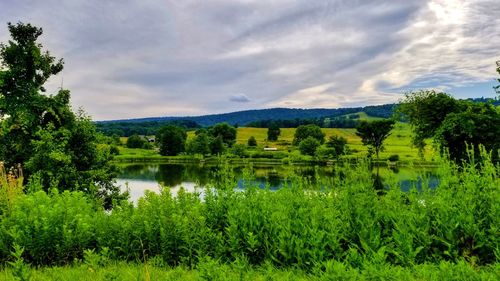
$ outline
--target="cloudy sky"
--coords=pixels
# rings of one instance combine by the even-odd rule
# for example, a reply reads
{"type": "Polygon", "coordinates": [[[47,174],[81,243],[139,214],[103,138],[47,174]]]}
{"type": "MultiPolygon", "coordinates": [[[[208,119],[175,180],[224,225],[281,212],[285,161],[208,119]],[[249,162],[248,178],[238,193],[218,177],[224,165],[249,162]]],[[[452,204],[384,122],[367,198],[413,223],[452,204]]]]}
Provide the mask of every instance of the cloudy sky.
{"type": "Polygon", "coordinates": [[[117,119],[139,117],[193,115],[227,112],[248,109],[278,107],[311,108],[325,107],[329,108],[379,104],[397,101],[407,91],[423,88],[443,89],[457,97],[494,97],[495,61],[500,59],[500,0],[334,0],[328,1],[298,0],[198,0],[0,0],[0,43],[9,39],[6,22],[28,22],[44,28],[43,44],[54,56],[65,58],[65,71],[51,80],[49,89],[56,89],[64,80],[64,87],[72,90],[72,102],[75,107],[82,107],[97,120],[117,119]]]}

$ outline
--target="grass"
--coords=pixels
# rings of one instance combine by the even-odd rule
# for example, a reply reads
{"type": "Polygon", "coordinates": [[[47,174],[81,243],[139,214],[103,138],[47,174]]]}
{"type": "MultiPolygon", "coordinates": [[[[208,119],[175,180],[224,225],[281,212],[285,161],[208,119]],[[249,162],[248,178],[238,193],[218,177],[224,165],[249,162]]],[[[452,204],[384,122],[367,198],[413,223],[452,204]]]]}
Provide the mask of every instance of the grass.
{"type": "MultiPolygon", "coordinates": [[[[497,280],[500,276],[500,270],[498,266],[483,268],[479,270],[465,263],[453,264],[449,263],[417,265],[409,268],[395,267],[388,266],[384,268],[376,267],[359,270],[334,261],[325,263],[325,270],[318,269],[314,272],[305,272],[300,270],[286,269],[278,269],[271,266],[253,267],[243,264],[234,263],[230,265],[223,265],[212,260],[208,260],[196,268],[191,269],[183,267],[171,267],[146,263],[112,263],[94,268],[84,264],[60,267],[39,268],[31,271],[31,280],[36,281],[54,280],[95,281],[121,280],[125,281],[150,280],[254,280],[258,281],[273,280],[295,280],[299,281],[332,280],[452,280],[497,280]]],[[[7,281],[20,280],[12,274],[12,270],[6,269],[0,272],[0,279],[7,281]]]]}
{"type": "MultiPolygon", "coordinates": [[[[385,142],[385,150],[379,155],[383,160],[394,154],[399,154],[401,161],[420,161],[421,159],[418,153],[418,149],[412,146],[411,135],[411,129],[409,124],[397,122],[391,134],[385,142]]],[[[279,151],[288,153],[294,151],[298,154],[298,149],[292,145],[296,128],[282,128],[280,138],[275,142],[271,142],[267,141],[267,128],[261,128],[239,127],[237,131],[236,143],[242,144],[246,145],[249,138],[252,136],[256,138],[258,146],[254,151],[262,151],[264,147],[276,147],[279,151]]],[[[341,136],[347,139],[348,145],[352,152],[351,157],[364,157],[367,153],[367,147],[362,144],[361,140],[356,134],[356,129],[350,128],[323,128],[322,130],[326,136],[326,140],[333,135],[341,136]]],[[[161,157],[155,150],[135,149],[131,149],[120,147],[120,155],[116,156],[116,160],[139,159],[147,160],[172,159],[172,157],[161,157]]],[[[424,161],[432,161],[438,156],[431,147],[430,142],[425,151],[424,156],[424,161]]],[[[382,119],[374,117],[367,116],[366,113],[360,112],[360,120],[371,120],[382,119]]],[[[188,140],[194,136],[194,131],[188,131],[188,140]]],[[[126,138],[122,138],[122,143],[126,143],[126,138]]],[[[182,159],[189,158],[189,156],[183,156],[182,159]]]]}

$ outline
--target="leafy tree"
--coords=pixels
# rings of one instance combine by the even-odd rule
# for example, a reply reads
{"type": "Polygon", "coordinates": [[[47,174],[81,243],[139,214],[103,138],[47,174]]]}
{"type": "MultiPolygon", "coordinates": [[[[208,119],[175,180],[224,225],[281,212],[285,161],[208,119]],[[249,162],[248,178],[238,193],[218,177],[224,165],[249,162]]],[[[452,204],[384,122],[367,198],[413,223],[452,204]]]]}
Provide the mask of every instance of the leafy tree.
{"type": "Polygon", "coordinates": [[[230,147],[234,144],[236,140],[237,130],[232,126],[231,126],[227,123],[219,123],[212,127],[208,130],[210,136],[214,138],[221,137],[223,143],[230,147]]]}
{"type": "Polygon", "coordinates": [[[201,131],[197,131],[194,138],[187,142],[186,146],[186,150],[188,154],[197,154],[206,155],[210,154],[211,150],[210,149],[210,139],[205,130],[199,130],[201,131]]]}
{"type": "Polygon", "coordinates": [[[484,146],[489,151],[493,151],[493,157],[497,159],[498,155],[496,152],[500,149],[500,115],[493,106],[486,104],[469,104],[470,108],[466,111],[457,113],[448,114],[445,119],[436,132],[435,141],[439,144],[441,148],[446,148],[449,153],[450,158],[456,161],[467,160],[467,145],[473,145],[476,156],[480,154],[478,149],[480,144],[484,146]]]}
{"type": "Polygon", "coordinates": [[[250,147],[255,147],[257,146],[257,142],[254,136],[251,136],[248,140],[247,145],[250,147]]]}
{"type": "Polygon", "coordinates": [[[383,150],[383,143],[385,139],[389,136],[395,122],[392,120],[375,120],[377,121],[368,122],[364,121],[359,124],[357,128],[356,135],[360,137],[362,140],[363,145],[370,146],[375,152],[378,161],[379,158],[379,152],[383,150]]]}
{"type": "Polygon", "coordinates": [[[463,106],[456,100],[446,93],[425,90],[407,94],[404,101],[400,105],[398,110],[411,125],[414,133],[413,140],[413,144],[418,148],[422,155],[425,147],[425,139],[433,137],[439,127],[446,117],[447,114],[463,110],[463,106]]]}
{"type": "Polygon", "coordinates": [[[160,154],[164,156],[173,156],[177,155],[185,150],[185,145],[187,137],[185,130],[181,127],[174,125],[166,125],[158,130],[156,138],[160,150],[160,154]]]}
{"type": "Polygon", "coordinates": [[[244,158],[248,156],[246,149],[246,146],[243,144],[234,144],[232,148],[231,146],[230,153],[233,155],[242,158],[244,158]]]}
{"type": "Polygon", "coordinates": [[[226,147],[225,147],[222,136],[220,136],[220,135],[216,137],[211,139],[210,144],[210,150],[212,154],[217,155],[222,154],[225,150],[226,147]]]}
{"type": "Polygon", "coordinates": [[[145,146],[146,140],[145,140],[141,137],[137,135],[132,135],[127,139],[126,146],[129,148],[142,148],[145,146]]]}
{"type": "Polygon", "coordinates": [[[43,33],[42,29],[28,24],[19,23],[14,25],[9,23],[8,28],[12,38],[8,43],[0,45],[0,113],[1,126],[0,131],[0,159],[4,160],[7,166],[13,166],[18,163],[25,165],[25,176],[39,182],[44,188],[55,187],[61,189],[82,190],[94,196],[102,198],[106,206],[110,205],[113,198],[121,198],[119,188],[113,185],[116,173],[114,167],[108,163],[112,159],[108,149],[99,149],[96,129],[90,120],[81,112],[75,115],[70,108],[70,92],[62,89],[54,95],[46,95],[44,85],[50,77],[59,73],[63,68],[63,61],[52,57],[49,52],[42,52],[42,45],[36,41],[43,33]]]}
{"type": "Polygon", "coordinates": [[[270,141],[277,141],[281,133],[280,128],[276,122],[271,122],[269,125],[267,133],[267,139],[270,141]]]}
{"type": "Polygon", "coordinates": [[[309,137],[315,138],[320,144],[324,143],[325,134],[324,134],[319,126],[311,124],[307,125],[302,125],[297,128],[295,132],[293,143],[294,145],[298,145],[299,144],[304,140],[309,137]]]}
{"type": "Polygon", "coordinates": [[[329,149],[330,148],[334,149],[335,153],[335,156],[337,156],[345,153],[346,152],[347,144],[347,139],[344,138],[336,135],[332,135],[333,136],[330,136],[328,142],[327,140],[326,145],[329,149]]]}
{"type": "Polygon", "coordinates": [[[308,136],[308,137],[301,141],[299,145],[299,149],[301,153],[305,155],[309,155],[314,156],[316,152],[316,151],[321,144],[320,143],[317,139],[312,136],[308,136]]]}

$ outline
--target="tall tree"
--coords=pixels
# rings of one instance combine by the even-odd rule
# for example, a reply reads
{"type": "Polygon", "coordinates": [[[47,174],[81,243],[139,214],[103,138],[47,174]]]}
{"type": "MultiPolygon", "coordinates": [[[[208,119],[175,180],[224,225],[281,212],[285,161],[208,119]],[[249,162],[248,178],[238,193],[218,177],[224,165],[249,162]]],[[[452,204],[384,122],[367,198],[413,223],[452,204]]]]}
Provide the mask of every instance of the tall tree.
{"type": "Polygon", "coordinates": [[[474,104],[470,102],[468,110],[461,112],[448,114],[443,122],[438,129],[434,138],[439,147],[447,150],[451,159],[457,162],[464,160],[468,160],[468,156],[467,145],[472,146],[474,152],[477,159],[480,157],[479,149],[479,145],[483,145],[487,151],[493,151],[492,159],[497,159],[500,146],[500,113],[491,104],[483,103],[474,104]]]}
{"type": "Polygon", "coordinates": [[[434,136],[437,130],[446,117],[447,114],[463,110],[462,104],[446,93],[433,91],[434,90],[423,90],[406,94],[405,98],[398,108],[398,112],[402,114],[405,119],[411,124],[413,131],[413,143],[419,150],[422,156],[425,146],[425,140],[434,136]]]}
{"type": "Polygon", "coordinates": [[[324,143],[325,134],[324,134],[319,126],[312,124],[308,124],[310,125],[302,125],[298,127],[297,128],[295,132],[294,137],[293,144],[296,145],[300,144],[301,141],[307,139],[305,138],[311,137],[315,138],[320,144],[324,143]]]}
{"type": "Polygon", "coordinates": [[[270,141],[277,141],[281,133],[281,132],[280,128],[276,122],[271,122],[268,127],[267,135],[267,139],[270,141]]]}
{"type": "Polygon", "coordinates": [[[174,125],[166,125],[158,130],[156,138],[160,150],[160,154],[166,156],[173,156],[177,155],[185,150],[185,145],[187,137],[185,130],[181,127],[174,125]]]}
{"type": "Polygon", "coordinates": [[[26,176],[35,179],[45,188],[56,187],[60,189],[81,190],[105,200],[105,204],[109,206],[113,198],[121,198],[119,188],[114,185],[115,169],[109,163],[111,156],[109,151],[98,148],[95,128],[88,117],[81,112],[75,115],[70,108],[70,91],[61,89],[54,95],[44,94],[45,90],[44,85],[50,77],[62,71],[64,61],[55,59],[49,52],[42,51],[43,46],[36,41],[43,34],[42,29],[24,23],[12,24],[8,23],[8,28],[12,38],[8,43],[0,45],[0,117],[2,125],[0,130],[0,157],[7,165],[12,166],[19,163],[25,166],[26,176]]]}
{"type": "Polygon", "coordinates": [[[359,124],[357,128],[356,135],[361,137],[363,145],[371,147],[375,152],[377,159],[379,159],[379,152],[384,150],[383,142],[390,134],[395,122],[392,120],[379,120],[375,121],[369,122],[364,121],[359,124]]]}
{"type": "Polygon", "coordinates": [[[221,138],[223,142],[226,146],[230,147],[234,144],[236,140],[237,132],[236,128],[232,126],[227,123],[220,123],[208,129],[209,135],[215,139],[219,137],[221,138]]]}

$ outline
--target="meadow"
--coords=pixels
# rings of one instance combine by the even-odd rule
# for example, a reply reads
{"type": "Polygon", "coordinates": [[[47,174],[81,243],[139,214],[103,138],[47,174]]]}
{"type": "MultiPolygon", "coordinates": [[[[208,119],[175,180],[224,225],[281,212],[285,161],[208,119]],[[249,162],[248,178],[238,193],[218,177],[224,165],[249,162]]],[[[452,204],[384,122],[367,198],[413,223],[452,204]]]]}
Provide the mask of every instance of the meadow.
{"type": "MultiPolygon", "coordinates": [[[[251,158],[253,154],[257,159],[264,147],[274,147],[279,150],[276,152],[270,152],[264,157],[280,159],[288,158],[288,162],[313,160],[312,157],[300,155],[297,147],[292,145],[296,128],[281,128],[281,133],[277,141],[267,141],[267,128],[238,127],[237,130],[236,143],[246,145],[249,138],[253,136],[257,141],[257,148],[246,148],[251,158]]],[[[385,149],[381,152],[380,156],[383,161],[392,155],[398,155],[401,161],[408,162],[414,162],[418,161],[431,162],[436,159],[437,154],[432,147],[432,143],[428,140],[428,145],[425,150],[423,160],[420,156],[417,148],[412,145],[412,132],[409,124],[401,122],[397,122],[391,134],[384,142],[385,149]]],[[[322,128],[326,140],[333,135],[344,137],[347,141],[347,145],[350,151],[346,158],[354,158],[365,157],[368,151],[367,147],[362,144],[361,138],[356,135],[356,129],[352,128],[322,128]]],[[[132,161],[136,160],[153,161],[159,161],[167,159],[191,159],[194,157],[185,155],[170,157],[161,157],[157,151],[145,149],[131,149],[123,146],[119,148],[121,154],[114,157],[118,161],[132,161]]],[[[383,119],[365,115],[367,114],[362,112],[356,114],[360,115],[360,120],[370,120],[383,119]]],[[[188,131],[188,139],[194,138],[194,131],[188,131]]],[[[126,144],[127,138],[122,136],[121,142],[126,144]]]]}
{"type": "MultiPolygon", "coordinates": [[[[111,211],[105,211],[98,202],[93,201],[80,192],[40,191],[34,183],[26,186],[27,193],[6,192],[1,198],[0,243],[0,260],[4,261],[0,277],[6,280],[140,280],[457,280],[498,280],[500,251],[500,165],[492,163],[484,153],[482,162],[460,167],[442,159],[437,172],[441,184],[435,191],[427,187],[425,179],[422,189],[402,192],[394,178],[384,190],[375,189],[369,161],[360,161],[355,166],[338,164],[335,175],[314,182],[292,175],[287,186],[277,191],[257,188],[249,182],[243,191],[234,191],[235,177],[230,165],[222,161],[219,177],[198,193],[179,192],[175,198],[166,187],[160,194],[148,192],[135,205],[125,201],[119,202],[111,211]]],[[[15,176],[2,181],[2,190],[16,189],[15,176]]],[[[250,169],[246,177],[253,178],[250,169]]]]}

